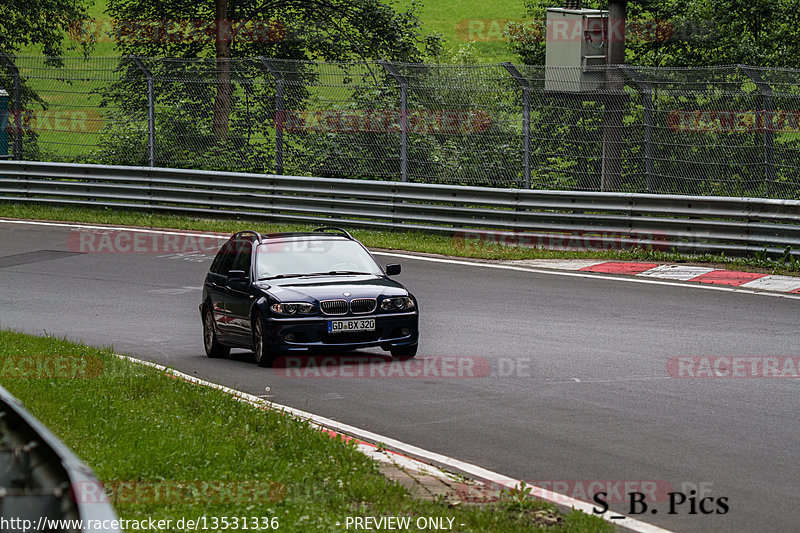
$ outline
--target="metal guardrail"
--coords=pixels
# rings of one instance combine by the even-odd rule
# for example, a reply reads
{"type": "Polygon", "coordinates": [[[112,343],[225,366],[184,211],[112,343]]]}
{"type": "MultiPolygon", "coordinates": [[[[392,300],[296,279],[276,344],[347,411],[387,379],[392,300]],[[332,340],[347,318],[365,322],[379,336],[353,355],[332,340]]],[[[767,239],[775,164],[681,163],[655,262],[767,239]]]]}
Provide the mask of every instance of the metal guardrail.
{"type": "Polygon", "coordinates": [[[433,232],[463,239],[475,239],[570,249],[616,249],[637,246],[669,251],[696,253],[703,252],[742,255],[765,251],[772,255],[782,255],[789,246],[793,255],[800,257],[800,200],[528,190],[343,179],[332,179],[176,169],[14,161],[0,161],[0,201],[142,209],[206,216],[245,216],[286,223],[337,224],[352,227],[433,232]]]}
{"type": "Polygon", "coordinates": [[[23,531],[22,524],[27,521],[41,531],[95,533],[121,533],[120,529],[113,527],[119,523],[115,511],[107,500],[98,498],[88,501],[75,495],[81,492],[80,487],[92,486],[91,494],[100,489],[101,485],[91,470],[65,445],[23,407],[21,403],[4,388],[0,387],[0,487],[0,516],[12,525],[3,531],[23,531]],[[77,520],[82,520],[82,530],[74,527],[77,520]],[[73,522],[71,526],[61,521],[61,527],[55,526],[60,520],[73,522]]]}

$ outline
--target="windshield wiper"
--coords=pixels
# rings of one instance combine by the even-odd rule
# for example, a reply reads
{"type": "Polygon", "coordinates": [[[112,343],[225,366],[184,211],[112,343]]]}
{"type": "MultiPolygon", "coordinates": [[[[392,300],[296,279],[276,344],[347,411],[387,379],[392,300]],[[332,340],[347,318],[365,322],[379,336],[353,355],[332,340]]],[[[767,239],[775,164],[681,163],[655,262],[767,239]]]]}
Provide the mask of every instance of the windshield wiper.
{"type": "Polygon", "coordinates": [[[358,271],[350,271],[336,270],[334,271],[320,272],[304,273],[282,274],[260,278],[258,280],[278,279],[294,277],[311,277],[315,276],[338,275],[368,275],[371,273],[358,271]]]}
{"type": "Polygon", "coordinates": [[[313,275],[369,275],[369,272],[353,271],[335,270],[337,271],[331,271],[323,273],[316,273],[313,275]]]}
{"type": "Polygon", "coordinates": [[[280,274],[272,276],[260,277],[259,280],[260,281],[273,279],[277,279],[293,277],[301,277],[307,275],[305,274],[296,273],[294,274],[280,274]]]}

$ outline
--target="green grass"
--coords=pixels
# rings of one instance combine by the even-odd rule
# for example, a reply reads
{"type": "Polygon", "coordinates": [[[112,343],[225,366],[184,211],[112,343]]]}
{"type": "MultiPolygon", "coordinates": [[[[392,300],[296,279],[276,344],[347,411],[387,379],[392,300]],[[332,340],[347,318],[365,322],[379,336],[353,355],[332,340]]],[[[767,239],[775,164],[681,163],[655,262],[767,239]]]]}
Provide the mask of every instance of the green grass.
{"type": "Polygon", "coordinates": [[[99,478],[111,487],[121,487],[113,482],[129,482],[151,487],[197,486],[200,481],[219,492],[206,492],[211,497],[187,497],[161,492],[158,499],[151,493],[118,492],[117,511],[121,518],[130,520],[238,516],[277,517],[282,531],[341,531],[346,516],[442,516],[455,518],[459,531],[554,531],[612,531],[612,527],[596,517],[574,512],[566,516],[559,526],[542,529],[533,525],[532,512],[553,507],[530,500],[520,507],[518,498],[508,497],[487,506],[448,506],[445,502],[413,499],[404,488],[382,476],[373,462],[354,448],[289,416],[239,402],[219,391],[180,381],[159,371],[116,358],[110,349],[93,348],[50,337],[37,337],[0,329],[0,364],[2,385],[25,404],[26,408],[92,467],[99,478]],[[28,358],[56,359],[61,362],[87,358],[99,363],[97,372],[79,377],[38,377],[12,368],[28,368],[20,362],[28,358]],[[221,487],[234,487],[238,483],[274,488],[263,498],[232,497],[221,487]]]}
{"type": "MultiPolygon", "coordinates": [[[[468,57],[479,63],[499,63],[505,61],[516,61],[515,57],[509,52],[506,38],[501,34],[507,21],[525,18],[525,8],[522,0],[496,0],[492,2],[477,2],[466,0],[423,0],[420,15],[423,31],[427,33],[439,33],[445,38],[445,49],[451,52],[455,51],[467,43],[475,43],[470,46],[473,53],[468,57]]],[[[412,0],[398,0],[397,6],[404,9],[410,7],[412,0]]]]}
{"type": "MultiPolygon", "coordinates": [[[[714,254],[691,255],[640,249],[597,251],[569,251],[549,250],[467,241],[450,236],[411,231],[395,232],[353,229],[352,234],[370,248],[397,250],[490,260],[547,259],[594,259],[661,262],[666,263],[696,263],[734,270],[750,270],[775,274],[800,275],[800,261],[795,258],[775,259],[760,253],[744,258],[734,258],[714,254]]],[[[38,204],[0,202],[0,217],[30,220],[46,220],[160,228],[184,229],[228,233],[249,229],[256,229],[262,232],[305,231],[316,226],[267,223],[257,220],[237,219],[214,219],[162,214],[140,211],[104,208],[54,207],[38,204]]]]}

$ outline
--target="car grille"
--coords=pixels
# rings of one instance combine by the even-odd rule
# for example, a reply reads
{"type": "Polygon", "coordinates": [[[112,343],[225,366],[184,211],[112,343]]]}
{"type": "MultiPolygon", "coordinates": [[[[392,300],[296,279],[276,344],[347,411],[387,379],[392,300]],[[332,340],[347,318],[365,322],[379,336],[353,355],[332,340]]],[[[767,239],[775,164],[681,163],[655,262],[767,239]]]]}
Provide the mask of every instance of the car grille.
{"type": "Polygon", "coordinates": [[[320,305],[322,312],[328,315],[343,315],[347,313],[348,309],[348,304],[346,300],[326,300],[320,302],[320,305]]]}
{"type": "Polygon", "coordinates": [[[362,299],[353,299],[350,303],[350,308],[353,313],[358,314],[362,314],[369,313],[373,312],[376,308],[377,304],[377,300],[373,298],[364,298],[362,299]]]}

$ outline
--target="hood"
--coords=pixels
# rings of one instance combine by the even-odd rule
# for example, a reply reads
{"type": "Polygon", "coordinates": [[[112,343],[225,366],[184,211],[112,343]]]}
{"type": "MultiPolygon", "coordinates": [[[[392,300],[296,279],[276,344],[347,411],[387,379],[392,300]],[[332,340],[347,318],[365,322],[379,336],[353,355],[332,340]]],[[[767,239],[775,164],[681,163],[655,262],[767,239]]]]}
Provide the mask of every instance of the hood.
{"type": "Polygon", "coordinates": [[[393,296],[407,295],[408,291],[399,283],[388,278],[371,275],[352,275],[348,276],[316,276],[305,278],[293,278],[268,280],[257,284],[280,301],[286,301],[297,300],[301,301],[339,299],[348,299],[366,297],[393,296]],[[346,291],[351,296],[343,296],[346,291]]]}

